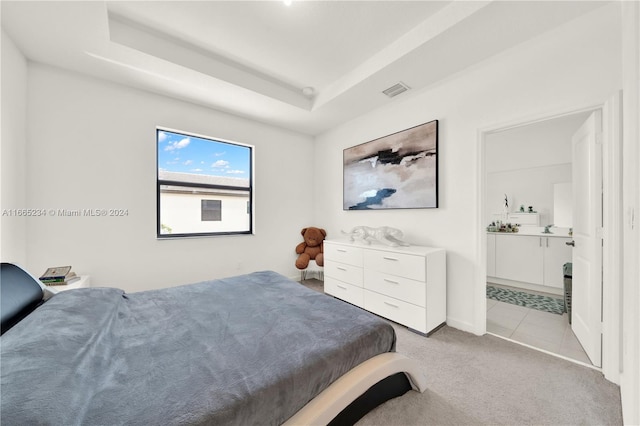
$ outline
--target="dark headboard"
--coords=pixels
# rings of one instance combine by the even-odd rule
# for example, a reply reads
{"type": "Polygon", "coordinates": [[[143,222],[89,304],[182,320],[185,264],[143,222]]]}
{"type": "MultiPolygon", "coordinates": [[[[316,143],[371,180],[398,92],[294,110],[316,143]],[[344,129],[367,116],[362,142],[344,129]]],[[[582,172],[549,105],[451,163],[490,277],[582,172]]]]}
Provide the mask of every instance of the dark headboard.
{"type": "Polygon", "coordinates": [[[1,334],[3,334],[30,313],[43,302],[43,292],[42,288],[36,280],[28,273],[14,264],[1,262],[0,281],[0,303],[1,325],[1,334]]]}

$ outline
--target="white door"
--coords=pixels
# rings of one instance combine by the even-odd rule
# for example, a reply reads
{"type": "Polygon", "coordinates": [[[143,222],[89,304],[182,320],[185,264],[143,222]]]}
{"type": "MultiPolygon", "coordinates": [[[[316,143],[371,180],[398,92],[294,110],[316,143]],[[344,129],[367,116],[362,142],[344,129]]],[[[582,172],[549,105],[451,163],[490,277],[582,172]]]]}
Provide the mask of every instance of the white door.
{"type": "Polygon", "coordinates": [[[572,329],[594,366],[601,366],[602,340],[601,342],[602,324],[601,316],[602,308],[602,153],[601,137],[602,116],[600,111],[595,111],[572,137],[573,201],[573,240],[572,311],[572,329]]]}

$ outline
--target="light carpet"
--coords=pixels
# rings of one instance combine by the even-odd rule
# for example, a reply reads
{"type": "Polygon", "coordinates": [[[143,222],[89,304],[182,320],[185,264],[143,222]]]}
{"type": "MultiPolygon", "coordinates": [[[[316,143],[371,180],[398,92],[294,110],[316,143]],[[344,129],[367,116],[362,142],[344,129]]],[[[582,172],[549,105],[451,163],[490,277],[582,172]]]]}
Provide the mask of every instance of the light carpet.
{"type": "MultiPolygon", "coordinates": [[[[405,327],[392,323],[398,336],[396,351],[418,361],[427,378],[427,390],[422,394],[411,391],[376,408],[356,424],[361,425],[396,425],[400,426],[425,425],[622,425],[622,417],[619,387],[605,379],[600,372],[490,335],[478,336],[446,326],[427,338],[411,332],[405,327]]],[[[322,292],[322,282],[315,280],[306,280],[303,284],[322,292]]]]}

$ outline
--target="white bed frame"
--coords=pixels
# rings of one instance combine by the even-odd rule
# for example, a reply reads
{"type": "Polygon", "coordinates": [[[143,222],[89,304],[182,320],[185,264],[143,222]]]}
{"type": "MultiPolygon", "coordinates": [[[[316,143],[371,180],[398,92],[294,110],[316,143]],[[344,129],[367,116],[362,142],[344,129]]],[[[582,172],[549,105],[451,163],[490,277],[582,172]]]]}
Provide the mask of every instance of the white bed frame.
{"type": "Polygon", "coordinates": [[[413,389],[421,393],[426,389],[426,378],[420,370],[416,361],[394,352],[378,355],[364,362],[346,373],[313,399],[292,417],[285,422],[284,426],[305,425],[313,425],[324,426],[328,424],[343,410],[352,402],[381,380],[397,373],[405,373],[413,389]]]}

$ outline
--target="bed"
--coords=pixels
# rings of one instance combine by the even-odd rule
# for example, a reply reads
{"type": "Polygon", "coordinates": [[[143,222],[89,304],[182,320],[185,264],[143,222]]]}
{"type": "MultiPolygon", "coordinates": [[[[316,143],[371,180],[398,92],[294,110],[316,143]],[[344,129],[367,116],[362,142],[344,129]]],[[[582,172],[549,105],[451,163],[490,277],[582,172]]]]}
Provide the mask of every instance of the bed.
{"type": "Polygon", "coordinates": [[[363,310],[307,288],[274,272],[266,271],[170,288],[129,294],[117,288],[87,288],[60,292],[43,303],[43,288],[39,281],[15,265],[3,263],[0,283],[2,288],[1,387],[1,420],[3,424],[235,424],[242,425],[353,424],[374,406],[411,389],[424,392],[425,380],[415,362],[395,352],[395,332],[389,323],[363,310]]]}

